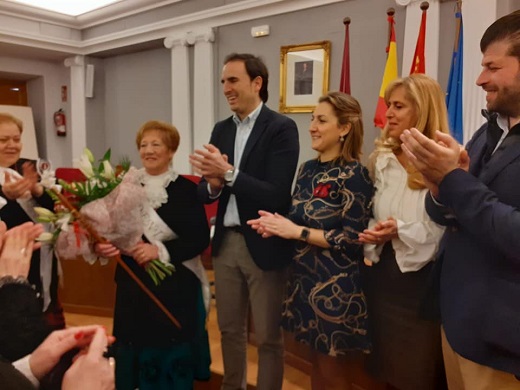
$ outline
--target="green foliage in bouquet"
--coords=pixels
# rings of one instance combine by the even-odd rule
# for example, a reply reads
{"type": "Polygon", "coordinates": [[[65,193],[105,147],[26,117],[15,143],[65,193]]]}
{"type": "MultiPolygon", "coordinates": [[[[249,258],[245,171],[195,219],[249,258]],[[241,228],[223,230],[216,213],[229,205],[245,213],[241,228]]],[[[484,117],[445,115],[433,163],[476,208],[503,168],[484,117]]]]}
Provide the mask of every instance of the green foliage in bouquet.
{"type": "MultiPolygon", "coordinates": [[[[124,175],[130,167],[130,160],[124,157],[118,166],[114,169],[110,163],[111,153],[111,148],[107,151],[97,166],[94,165],[95,161],[94,157],[89,149],[85,148],[84,152],[78,161],[75,162],[76,167],[81,171],[86,178],[85,182],[80,182],[68,183],[59,179],[59,183],[70,196],[72,202],[76,207],[80,208],[87,203],[104,197],[114,190],[121,182],[124,175]]],[[[52,193],[51,196],[55,197],[52,193]]]]}

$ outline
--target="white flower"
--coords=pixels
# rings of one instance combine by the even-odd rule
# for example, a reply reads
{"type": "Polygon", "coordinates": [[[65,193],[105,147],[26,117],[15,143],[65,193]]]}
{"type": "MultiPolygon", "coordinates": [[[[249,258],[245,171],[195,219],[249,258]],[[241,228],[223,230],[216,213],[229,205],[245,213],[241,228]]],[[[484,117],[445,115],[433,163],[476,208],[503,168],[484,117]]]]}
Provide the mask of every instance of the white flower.
{"type": "Polygon", "coordinates": [[[76,168],[80,169],[83,174],[88,178],[90,178],[94,176],[94,171],[91,163],[89,157],[85,154],[84,154],[78,159],[74,159],[73,163],[73,167],[76,168]]]}
{"type": "Polygon", "coordinates": [[[40,183],[44,188],[51,188],[56,182],[55,174],[54,171],[45,171],[41,174],[41,178],[40,183]]]}
{"type": "Polygon", "coordinates": [[[48,232],[42,232],[39,237],[36,238],[36,242],[37,241],[45,243],[49,243],[53,242],[54,235],[52,233],[48,232]]]}
{"type": "Polygon", "coordinates": [[[95,161],[95,159],[92,153],[89,149],[85,147],[83,153],[87,158],[90,163],[93,164],[95,161]]]}
{"type": "Polygon", "coordinates": [[[102,174],[103,177],[110,180],[113,179],[115,179],[115,173],[109,161],[107,160],[103,160],[103,164],[104,170],[102,174]]]}
{"type": "Polygon", "coordinates": [[[61,216],[61,217],[57,219],[56,223],[57,227],[61,229],[63,231],[67,232],[69,227],[69,223],[71,219],[71,214],[65,214],[61,216]]]}
{"type": "Polygon", "coordinates": [[[50,222],[54,220],[56,216],[53,212],[45,208],[41,207],[34,207],[34,211],[38,214],[38,218],[39,222],[50,222]]]}

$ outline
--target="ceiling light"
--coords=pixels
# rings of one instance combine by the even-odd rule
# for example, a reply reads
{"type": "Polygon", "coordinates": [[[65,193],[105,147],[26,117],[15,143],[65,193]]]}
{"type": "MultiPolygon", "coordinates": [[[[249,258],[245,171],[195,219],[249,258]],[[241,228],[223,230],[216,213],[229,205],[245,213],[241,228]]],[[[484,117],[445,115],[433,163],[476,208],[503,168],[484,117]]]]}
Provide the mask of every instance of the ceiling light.
{"type": "Polygon", "coordinates": [[[55,12],[72,16],[77,16],[106,6],[110,4],[118,2],[123,0],[94,0],[82,1],[60,0],[9,0],[9,1],[23,4],[38,8],[49,10],[55,12]]]}

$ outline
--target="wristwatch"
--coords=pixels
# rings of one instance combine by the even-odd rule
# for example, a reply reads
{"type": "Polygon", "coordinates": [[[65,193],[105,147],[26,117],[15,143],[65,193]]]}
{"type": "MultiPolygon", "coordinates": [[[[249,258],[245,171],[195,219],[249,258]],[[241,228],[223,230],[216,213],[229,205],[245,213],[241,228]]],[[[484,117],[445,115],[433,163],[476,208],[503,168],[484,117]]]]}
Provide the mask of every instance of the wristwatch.
{"type": "Polygon", "coordinates": [[[300,240],[306,242],[307,242],[308,239],[310,234],[310,230],[308,228],[304,227],[301,232],[299,239],[300,240]]]}
{"type": "Polygon", "coordinates": [[[235,169],[234,167],[228,170],[224,173],[224,180],[226,184],[230,183],[233,181],[235,169]]]}

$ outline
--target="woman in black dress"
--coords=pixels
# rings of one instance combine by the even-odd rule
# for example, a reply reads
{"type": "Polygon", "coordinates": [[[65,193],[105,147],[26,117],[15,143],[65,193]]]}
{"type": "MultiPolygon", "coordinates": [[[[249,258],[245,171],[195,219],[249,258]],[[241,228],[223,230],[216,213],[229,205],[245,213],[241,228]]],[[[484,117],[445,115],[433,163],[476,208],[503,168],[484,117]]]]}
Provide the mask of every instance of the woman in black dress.
{"type": "MultiPolygon", "coordinates": [[[[116,360],[116,386],[118,390],[135,389],[192,389],[194,379],[209,379],[209,348],[205,326],[207,304],[204,300],[207,282],[199,254],[209,245],[209,230],[204,207],[197,199],[196,184],[176,173],[172,168],[171,162],[179,144],[180,136],[175,126],[159,121],[149,121],[142,126],[137,135],[136,141],[143,167],[140,171],[140,181],[148,196],[148,204],[142,210],[144,233],[143,240],[122,257],[125,262],[180,322],[182,329],[178,329],[138,286],[121,267],[117,266],[115,278],[117,285],[114,325],[116,360]],[[175,271],[156,286],[143,267],[154,258],[175,265],[175,271]]],[[[96,251],[107,258],[120,252],[111,244],[97,244],[96,251]]]]}

